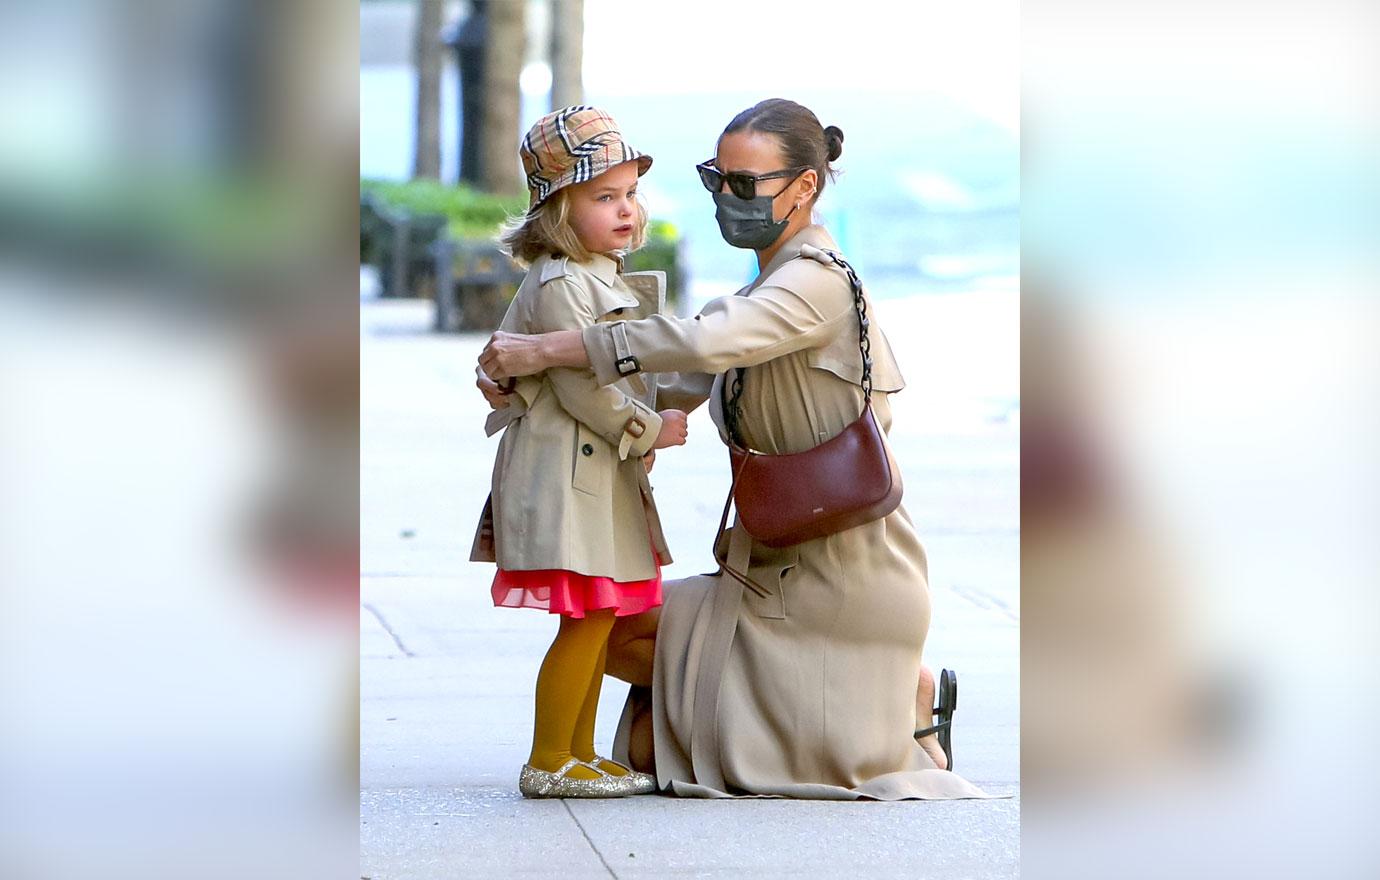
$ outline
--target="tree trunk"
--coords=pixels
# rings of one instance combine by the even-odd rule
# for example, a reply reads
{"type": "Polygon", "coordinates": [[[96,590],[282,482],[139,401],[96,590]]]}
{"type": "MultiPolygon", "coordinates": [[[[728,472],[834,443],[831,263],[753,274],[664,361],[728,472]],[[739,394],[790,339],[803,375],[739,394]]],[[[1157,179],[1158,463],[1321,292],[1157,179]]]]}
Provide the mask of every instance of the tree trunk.
{"type": "Polygon", "coordinates": [[[525,50],[525,0],[499,0],[488,5],[488,39],[486,48],[484,121],[480,146],[480,165],[484,189],[490,193],[517,194],[525,191],[521,178],[518,146],[522,133],[520,129],[520,92],[519,81],[525,50]]]}
{"type": "Polygon", "coordinates": [[[583,34],[584,0],[551,0],[553,8],[551,39],[552,78],[551,109],[555,110],[583,103],[582,67],[583,61],[583,34]]]}
{"type": "Polygon", "coordinates": [[[417,98],[415,122],[415,145],[413,177],[440,180],[440,94],[442,63],[441,31],[444,0],[419,0],[414,40],[414,61],[417,77],[417,98]]]}

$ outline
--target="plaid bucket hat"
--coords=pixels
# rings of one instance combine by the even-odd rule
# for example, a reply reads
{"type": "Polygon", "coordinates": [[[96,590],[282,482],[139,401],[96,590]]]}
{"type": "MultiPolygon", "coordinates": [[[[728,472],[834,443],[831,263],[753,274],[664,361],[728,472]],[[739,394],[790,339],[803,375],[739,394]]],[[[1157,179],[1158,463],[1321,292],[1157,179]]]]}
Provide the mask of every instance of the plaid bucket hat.
{"type": "Polygon", "coordinates": [[[652,163],[652,157],[635,150],[624,141],[616,123],[607,113],[589,106],[572,106],[547,114],[532,127],[521,143],[520,154],[529,191],[529,213],[557,191],[569,185],[590,180],[612,167],[627,161],[638,160],[638,176],[646,173],[652,163]]]}

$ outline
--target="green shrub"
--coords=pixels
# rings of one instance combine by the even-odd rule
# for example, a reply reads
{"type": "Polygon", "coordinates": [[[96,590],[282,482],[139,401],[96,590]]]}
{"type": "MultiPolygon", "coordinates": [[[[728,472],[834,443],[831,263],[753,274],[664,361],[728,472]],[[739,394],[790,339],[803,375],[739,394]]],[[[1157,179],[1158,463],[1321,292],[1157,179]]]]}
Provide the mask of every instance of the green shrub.
{"type": "Polygon", "coordinates": [[[633,271],[660,270],[665,272],[667,277],[667,304],[673,306],[678,302],[683,288],[683,279],[678,258],[679,235],[675,227],[670,222],[653,220],[649,225],[647,240],[643,247],[630,254],[626,261],[626,270],[633,271]]]}
{"type": "Polygon", "coordinates": [[[465,186],[450,186],[424,179],[401,183],[361,179],[361,191],[372,194],[389,206],[415,214],[433,214],[448,217],[448,231],[452,237],[465,239],[492,238],[507,218],[525,212],[527,205],[526,196],[499,196],[478,192],[465,186]]]}
{"type": "MultiPolygon", "coordinates": [[[[510,217],[521,215],[527,208],[527,196],[497,196],[476,191],[466,186],[451,186],[424,179],[402,182],[361,179],[361,194],[367,193],[387,206],[415,215],[439,215],[447,218],[447,234],[458,240],[493,240],[503,223],[510,217]]],[[[630,271],[661,270],[667,273],[668,303],[674,304],[679,298],[683,281],[677,258],[679,234],[675,226],[667,221],[652,220],[649,225],[647,243],[628,257],[627,266],[630,271]]],[[[373,252],[372,233],[362,229],[361,246],[373,252]]]]}

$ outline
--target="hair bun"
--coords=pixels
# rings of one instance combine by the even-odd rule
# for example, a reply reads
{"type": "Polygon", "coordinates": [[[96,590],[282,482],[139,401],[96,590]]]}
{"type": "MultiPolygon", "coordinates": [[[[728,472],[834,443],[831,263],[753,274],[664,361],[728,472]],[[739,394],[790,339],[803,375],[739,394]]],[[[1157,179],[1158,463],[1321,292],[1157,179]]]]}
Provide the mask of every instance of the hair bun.
{"type": "Polygon", "coordinates": [[[844,138],[843,132],[836,126],[831,125],[824,128],[823,132],[825,138],[827,159],[831,162],[838,159],[841,155],[844,138]]]}

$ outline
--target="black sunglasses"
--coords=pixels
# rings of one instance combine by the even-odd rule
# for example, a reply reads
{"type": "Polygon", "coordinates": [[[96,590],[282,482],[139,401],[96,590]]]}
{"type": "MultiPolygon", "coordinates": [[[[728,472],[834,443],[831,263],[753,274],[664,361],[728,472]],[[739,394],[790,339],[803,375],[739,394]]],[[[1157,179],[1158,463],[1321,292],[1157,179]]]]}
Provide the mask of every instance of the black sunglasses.
{"type": "Polygon", "coordinates": [[[756,182],[789,177],[793,179],[812,166],[802,166],[756,175],[751,175],[744,172],[732,172],[724,173],[712,165],[712,159],[695,166],[703,184],[708,191],[717,193],[721,191],[723,183],[726,179],[731,192],[740,199],[748,200],[756,197],[756,182]]]}

